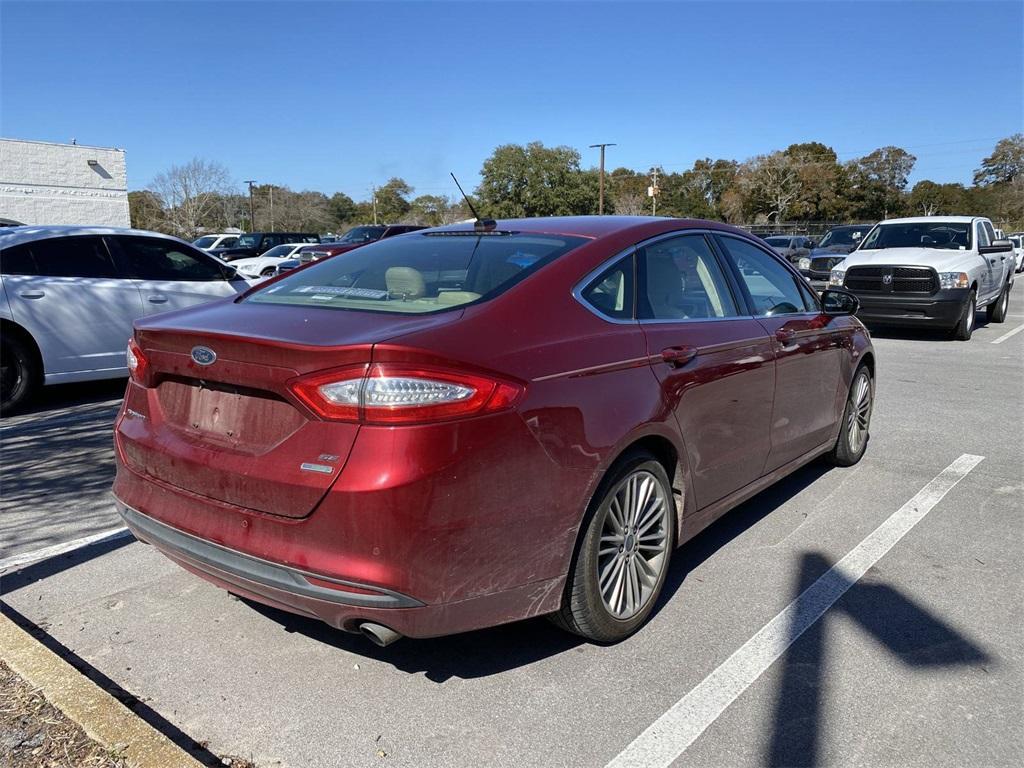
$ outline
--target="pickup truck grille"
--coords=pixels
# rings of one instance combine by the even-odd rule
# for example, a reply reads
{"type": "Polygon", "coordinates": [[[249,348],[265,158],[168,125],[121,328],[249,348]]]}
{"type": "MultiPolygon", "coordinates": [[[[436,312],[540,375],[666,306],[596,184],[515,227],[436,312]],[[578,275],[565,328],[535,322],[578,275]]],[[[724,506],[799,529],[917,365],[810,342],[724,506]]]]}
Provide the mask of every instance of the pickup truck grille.
{"type": "Polygon", "coordinates": [[[850,267],[846,273],[844,286],[852,291],[883,293],[931,295],[939,289],[938,275],[932,268],[877,266],[850,267]]]}

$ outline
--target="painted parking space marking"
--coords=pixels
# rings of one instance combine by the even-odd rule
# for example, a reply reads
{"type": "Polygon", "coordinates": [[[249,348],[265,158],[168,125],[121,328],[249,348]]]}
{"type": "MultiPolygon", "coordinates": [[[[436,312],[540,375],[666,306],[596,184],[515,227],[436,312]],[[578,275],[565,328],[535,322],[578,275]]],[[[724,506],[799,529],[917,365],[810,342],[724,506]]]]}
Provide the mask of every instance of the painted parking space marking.
{"type": "Polygon", "coordinates": [[[607,768],[649,768],[669,766],[750,686],[810,627],[854,584],[933,508],[961,480],[985,458],[964,453],[940,473],[754,635],[708,676],[653,723],[608,764],[607,768]]]}
{"type": "Polygon", "coordinates": [[[994,344],[998,344],[1010,338],[1016,334],[1024,330],[1024,324],[1020,325],[992,341],[990,343],[994,344]]]}
{"type": "Polygon", "coordinates": [[[132,534],[126,527],[119,527],[66,542],[49,546],[32,552],[11,556],[0,561],[0,573],[73,551],[92,544],[119,539],[132,534]]]}

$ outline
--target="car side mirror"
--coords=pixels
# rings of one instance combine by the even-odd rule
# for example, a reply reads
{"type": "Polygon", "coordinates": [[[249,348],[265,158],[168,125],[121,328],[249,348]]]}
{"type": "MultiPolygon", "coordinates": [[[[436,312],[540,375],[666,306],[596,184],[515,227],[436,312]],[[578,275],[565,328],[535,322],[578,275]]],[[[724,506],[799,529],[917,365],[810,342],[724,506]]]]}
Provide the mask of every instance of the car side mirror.
{"type": "Polygon", "coordinates": [[[991,245],[979,247],[979,254],[983,255],[1009,252],[1013,250],[1013,245],[1011,241],[1007,239],[1001,239],[999,240],[995,240],[991,245]]]}
{"type": "Polygon", "coordinates": [[[822,303],[825,314],[832,316],[836,316],[855,315],[860,306],[860,301],[855,295],[845,290],[832,288],[827,288],[821,295],[822,303]]]}

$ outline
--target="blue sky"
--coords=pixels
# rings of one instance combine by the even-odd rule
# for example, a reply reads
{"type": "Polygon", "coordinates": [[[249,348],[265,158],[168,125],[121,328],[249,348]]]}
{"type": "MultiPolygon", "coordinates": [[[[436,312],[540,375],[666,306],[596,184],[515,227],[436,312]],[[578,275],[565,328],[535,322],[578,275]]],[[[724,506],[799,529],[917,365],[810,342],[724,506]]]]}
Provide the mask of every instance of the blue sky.
{"type": "Polygon", "coordinates": [[[607,165],[684,170],[698,157],[744,158],[802,141],[819,140],[835,148],[843,161],[890,143],[905,147],[919,158],[912,179],[965,182],[996,141],[1024,127],[1024,2],[614,3],[241,2],[25,3],[0,1],[0,135],[126,148],[130,189],[143,188],[159,171],[197,156],[222,162],[235,177],[367,198],[369,187],[401,174],[421,194],[455,194],[448,170],[473,187],[482,162],[498,143],[537,141],[573,146],[583,153],[583,165],[597,165],[596,141],[614,142],[607,165]]]}

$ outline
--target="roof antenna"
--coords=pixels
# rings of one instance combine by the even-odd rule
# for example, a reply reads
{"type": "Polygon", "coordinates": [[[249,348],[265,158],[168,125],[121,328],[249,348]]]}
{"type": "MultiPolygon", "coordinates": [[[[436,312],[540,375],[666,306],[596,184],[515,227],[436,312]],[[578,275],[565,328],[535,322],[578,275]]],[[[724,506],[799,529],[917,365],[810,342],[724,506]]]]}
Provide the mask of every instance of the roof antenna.
{"type": "Polygon", "coordinates": [[[452,177],[475,219],[474,225],[474,229],[478,231],[490,231],[496,229],[496,221],[492,219],[481,219],[478,214],[472,203],[462,188],[453,172],[449,172],[452,177]]]}

